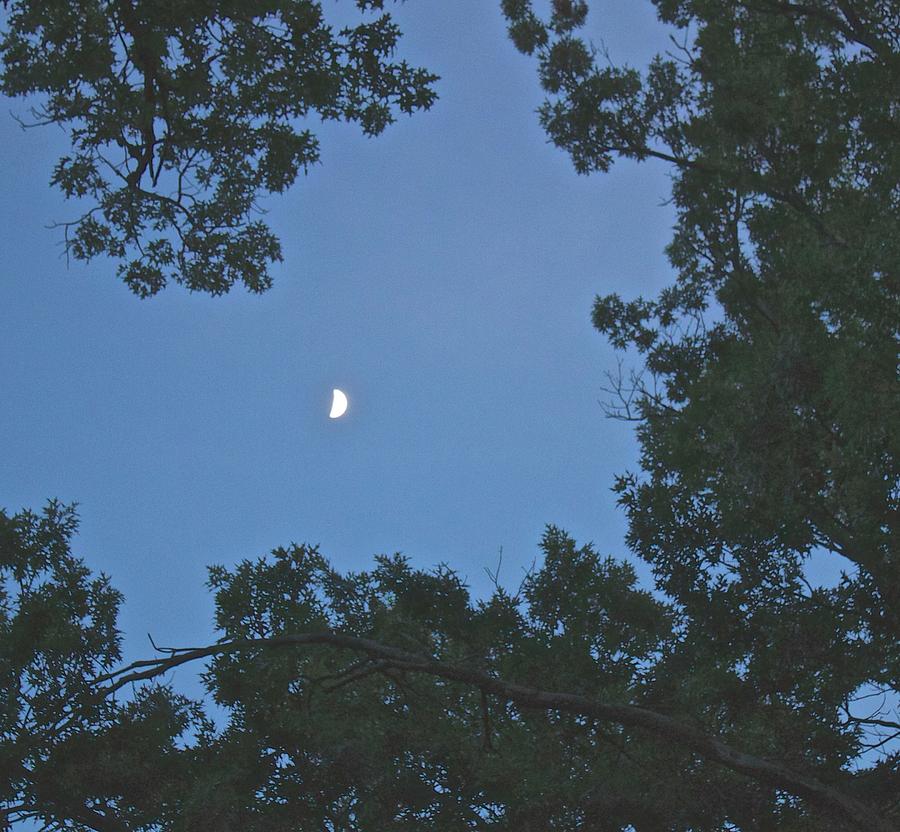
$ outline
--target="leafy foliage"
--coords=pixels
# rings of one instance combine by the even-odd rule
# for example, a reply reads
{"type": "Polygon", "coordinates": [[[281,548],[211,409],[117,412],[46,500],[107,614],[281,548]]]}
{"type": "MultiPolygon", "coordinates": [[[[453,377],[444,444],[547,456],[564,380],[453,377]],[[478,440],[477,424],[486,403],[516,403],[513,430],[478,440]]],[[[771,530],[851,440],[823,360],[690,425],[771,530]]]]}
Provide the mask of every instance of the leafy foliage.
{"type": "Polygon", "coordinates": [[[680,26],[684,43],[676,55],[656,58],[643,79],[636,70],[600,67],[590,46],[572,36],[564,9],[580,8],[576,23],[584,22],[583,4],[557,3],[555,19],[545,26],[524,2],[504,2],[514,40],[522,27],[541,33],[519,44],[524,51],[539,51],[542,84],[551,95],[540,112],[551,139],[570,152],[579,171],[606,170],[616,155],[638,160],[656,157],[672,163],[678,222],[669,253],[678,280],[654,301],[599,297],[594,308],[594,325],[619,347],[633,346],[643,353],[654,384],[641,386],[631,403],[645,452],[641,467],[653,477],[649,490],[626,478],[619,486],[633,521],[633,542],[655,563],[660,561],[653,534],[668,534],[662,505],[696,516],[698,523],[675,522],[695,535],[677,548],[715,563],[738,549],[745,568],[765,569],[759,546],[780,560],[785,551],[806,555],[815,546],[840,554],[860,570],[860,579],[886,603],[898,572],[889,537],[897,505],[896,432],[885,415],[897,409],[895,340],[898,313],[898,192],[900,158],[889,135],[897,126],[897,55],[900,50],[900,7],[893,3],[830,4],[657,2],[662,20],[680,26]]]}
{"type": "Polygon", "coordinates": [[[668,252],[676,280],[654,300],[597,297],[593,323],[618,349],[635,349],[645,359],[642,373],[614,380],[612,414],[635,421],[642,449],[641,473],[621,476],[615,486],[629,519],[628,546],[652,565],[660,587],[686,616],[691,656],[708,655],[711,671],[704,694],[745,712],[770,702],[785,720],[766,707],[767,731],[794,731],[797,752],[845,766],[867,747],[875,764],[869,780],[886,794],[897,790],[897,720],[885,719],[876,703],[897,704],[900,564],[896,546],[898,483],[896,342],[900,308],[900,157],[896,138],[900,114],[900,6],[895,2],[818,2],[655,0],[659,18],[674,27],[673,51],[655,59],[645,71],[608,66],[574,30],[585,23],[585,3],[554,2],[552,19],[541,20],[526,0],[503,2],[515,45],[538,58],[546,99],[539,116],[549,135],[583,173],[607,170],[615,158],[664,161],[671,167],[677,224],[668,252]],[[813,587],[806,582],[807,562],[814,555],[838,560],[844,573],[835,588],[813,587]],[[848,746],[833,733],[838,718],[859,726],[858,744],[848,746]]]}
{"type": "Polygon", "coordinates": [[[157,816],[162,796],[182,771],[174,742],[184,731],[208,726],[197,707],[163,687],[147,688],[122,706],[96,695],[91,682],[122,659],[116,620],[121,597],[105,576],[93,577],[83,563],[70,553],[70,540],[77,527],[74,508],[51,501],[40,515],[26,511],[12,516],[0,511],[0,739],[0,800],[10,807],[0,819],[34,818],[56,829],[66,820],[81,828],[104,829],[137,828],[157,816]],[[120,813],[115,825],[103,824],[112,808],[120,813]]]}
{"type": "Polygon", "coordinates": [[[898,561],[892,534],[897,505],[896,344],[898,313],[898,116],[900,11],[894,2],[656,0],[659,15],[679,31],[677,52],[654,61],[646,72],[604,66],[576,31],[589,19],[587,3],[555,0],[545,21],[527,0],[502,0],[514,44],[537,58],[548,99],[540,114],[545,128],[583,172],[606,170],[616,157],[671,164],[678,221],[668,253],[677,278],[657,299],[597,298],[593,323],[617,346],[643,355],[645,375],[617,382],[621,416],[635,421],[642,447],[641,472],[620,477],[615,485],[629,520],[628,545],[654,567],[656,595],[638,586],[632,569],[549,527],[541,543],[543,562],[515,592],[501,587],[477,601],[452,569],[417,570],[401,555],[379,557],[371,571],[340,575],[315,548],[291,545],[258,560],[209,570],[221,640],[205,648],[174,650],[117,670],[116,593],[69,553],[74,515],[52,503],[42,515],[2,516],[3,619],[3,785],[8,819],[39,815],[50,829],[434,830],[485,829],[666,832],[895,830],[900,819],[898,724],[898,561]],[[204,683],[226,717],[217,728],[196,704],[156,681],[175,666],[208,659],[204,683]],[[814,554],[840,560],[844,577],[833,587],[811,584],[807,563],[814,554]],[[122,704],[113,697],[130,686],[136,693],[122,704]]]}
{"type": "MultiPolygon", "coordinates": [[[[69,132],[73,151],[58,161],[51,180],[67,197],[94,202],[78,220],[65,224],[67,253],[84,261],[103,254],[119,261],[118,275],[142,298],[156,293],[172,279],[194,291],[222,294],[239,281],[255,293],[270,287],[269,264],[282,258],[280,244],[266,224],[255,216],[259,194],[282,192],[319,157],[319,145],[312,131],[304,126],[311,116],[357,123],[368,137],[380,134],[399,112],[409,113],[432,106],[436,76],[390,59],[401,34],[387,13],[335,33],[316,0],[206,0],[188,3],[169,0],[87,0],[77,3],[41,0],[3,0],[9,11],[0,48],[3,64],[0,89],[9,96],[43,95],[44,103],[34,112],[38,124],[59,124],[69,132]]],[[[356,0],[361,12],[382,11],[383,0],[356,0]]]]}
{"type": "MultiPolygon", "coordinates": [[[[162,657],[104,674],[118,653],[112,617],[119,599],[103,578],[91,582],[67,548],[74,517],[51,504],[40,519],[28,513],[5,518],[4,564],[41,557],[30,541],[38,534],[51,541],[55,570],[79,575],[71,597],[91,586],[103,621],[59,603],[79,661],[93,661],[38,714],[28,712],[32,699],[6,707],[6,769],[18,772],[5,788],[9,819],[38,815],[50,828],[125,829],[528,829],[563,828],[715,830],[730,824],[738,828],[846,829],[845,819],[819,813],[762,780],[750,781],[670,737],[625,723],[589,717],[576,708],[544,706],[497,694],[486,682],[559,692],[591,703],[629,703],[635,714],[662,713],[696,730],[826,777],[830,785],[867,800],[878,794],[866,779],[840,771],[840,764],[859,750],[855,724],[817,726],[815,717],[771,699],[758,700],[753,686],[728,667],[726,654],[713,635],[701,643],[687,619],[637,586],[634,571],[549,526],[541,544],[545,562],[512,594],[498,584],[490,597],[474,602],[458,576],[446,567],[421,572],[400,555],[378,557],[372,571],[341,575],[313,547],[292,545],[262,559],[209,569],[221,641],[200,651],[164,650],[162,657]],[[200,707],[153,680],[182,662],[211,656],[204,681],[227,718],[217,729],[200,707]],[[359,645],[399,645],[387,659],[359,653],[359,645]],[[110,693],[142,680],[151,681],[121,704],[110,693]],[[294,633],[313,633],[305,646],[290,639],[294,633]]],[[[25,675],[24,664],[3,658],[6,679],[25,675]]],[[[18,597],[31,597],[23,582],[18,597]]]]}

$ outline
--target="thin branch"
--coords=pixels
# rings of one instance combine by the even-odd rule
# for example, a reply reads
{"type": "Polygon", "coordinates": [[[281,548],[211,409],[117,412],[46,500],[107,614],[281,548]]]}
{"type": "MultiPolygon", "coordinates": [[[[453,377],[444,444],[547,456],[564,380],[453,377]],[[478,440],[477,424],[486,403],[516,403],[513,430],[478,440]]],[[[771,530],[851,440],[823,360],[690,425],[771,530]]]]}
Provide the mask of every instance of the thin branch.
{"type": "Polygon", "coordinates": [[[862,743],[862,747],[869,751],[877,750],[890,743],[894,740],[900,737],[900,731],[895,731],[894,733],[883,737],[878,742],[866,743],[862,743]]]}
{"type": "Polygon", "coordinates": [[[900,730],[900,723],[888,720],[884,720],[875,718],[867,718],[855,717],[848,714],[847,717],[848,722],[859,724],[871,725],[900,730]]]}
{"type": "Polygon", "coordinates": [[[312,678],[311,682],[315,684],[321,684],[322,689],[327,693],[331,693],[345,686],[382,670],[391,665],[382,661],[373,662],[368,659],[352,666],[341,673],[312,678]],[[322,683],[329,679],[335,679],[334,683],[326,685],[322,683]]]}
{"type": "Polygon", "coordinates": [[[499,549],[497,566],[493,572],[487,567],[484,567],[484,571],[488,577],[497,592],[501,589],[499,582],[499,574],[502,566],[503,548],[501,545],[499,549]]]}

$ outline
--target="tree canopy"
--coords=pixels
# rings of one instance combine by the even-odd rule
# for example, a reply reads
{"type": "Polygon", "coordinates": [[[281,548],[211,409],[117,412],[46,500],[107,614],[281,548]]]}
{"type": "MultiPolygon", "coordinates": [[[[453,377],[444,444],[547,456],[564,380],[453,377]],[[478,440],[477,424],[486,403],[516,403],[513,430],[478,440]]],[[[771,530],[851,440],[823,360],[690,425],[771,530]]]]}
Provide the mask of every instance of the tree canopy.
{"type": "Polygon", "coordinates": [[[755,698],[752,684],[713,662],[720,649],[691,637],[691,621],[636,585],[634,570],[549,527],[542,541],[543,563],[513,594],[498,585],[491,597],[474,602],[452,569],[416,570],[401,556],[380,556],[370,572],[338,574],[314,547],[291,545],[258,560],[209,569],[221,639],[205,649],[159,649],[159,657],[114,669],[120,657],[115,617],[121,598],[103,577],[93,578],[69,549],[76,522],[71,508],[52,503],[42,512],[0,516],[0,567],[10,591],[3,606],[3,796],[8,819],[37,818],[47,827],[105,830],[166,829],[630,829],[895,829],[875,808],[896,799],[884,772],[852,773],[843,766],[860,751],[860,727],[848,721],[827,731],[811,713],[755,698]],[[204,679],[211,696],[227,712],[227,724],[217,729],[201,702],[191,702],[162,680],[174,667],[210,658],[204,679]]]}
{"type": "Polygon", "coordinates": [[[139,296],[155,295],[170,279],[194,291],[222,294],[239,282],[253,293],[270,287],[269,265],[281,259],[281,244],[258,214],[261,194],[282,192],[319,157],[319,143],[308,125],[312,117],[358,123],[367,136],[379,135],[398,113],[430,108],[435,99],[434,75],[391,58],[401,34],[380,0],[355,0],[362,13],[380,12],[374,19],[334,32],[317,0],[277,0],[178,2],[171,0],[3,0],[8,13],[0,47],[0,90],[8,96],[40,96],[30,124],[57,124],[67,130],[73,147],[53,168],[51,183],[86,209],[75,221],[64,223],[67,254],[86,261],[103,254],[119,262],[118,275],[139,296]]]}
{"type": "Polygon", "coordinates": [[[549,525],[541,542],[542,562],[516,590],[498,585],[488,598],[474,599],[451,567],[422,571],[401,556],[380,556],[369,571],[341,575],[314,546],[290,545],[255,561],[209,569],[220,640],[204,648],[159,648],[154,657],[121,668],[116,613],[121,599],[104,577],[94,578],[69,549],[76,522],[72,509],[51,502],[42,514],[0,515],[3,800],[8,818],[38,817],[51,829],[77,829],[582,830],[661,832],[894,830],[900,828],[898,559],[894,533],[898,493],[896,348],[898,304],[900,5],[893,2],[656,0],[659,16],[677,30],[672,50],[642,71],[608,66],[577,31],[587,22],[587,3],[556,0],[546,20],[525,0],[502,0],[514,46],[536,57],[547,100],[539,114],[548,134],[582,172],[605,171],[617,157],[670,165],[678,224],[668,250],[675,281],[654,300],[598,296],[592,315],[597,329],[644,364],[629,376],[613,378],[611,414],[635,422],[641,445],[640,472],[622,474],[615,486],[629,522],[627,546],[654,568],[655,592],[638,584],[634,570],[549,525]],[[209,695],[225,712],[224,725],[164,680],[171,668],[201,662],[209,695]],[[843,578],[833,587],[811,584],[806,566],[813,555],[840,560],[843,578]]]}

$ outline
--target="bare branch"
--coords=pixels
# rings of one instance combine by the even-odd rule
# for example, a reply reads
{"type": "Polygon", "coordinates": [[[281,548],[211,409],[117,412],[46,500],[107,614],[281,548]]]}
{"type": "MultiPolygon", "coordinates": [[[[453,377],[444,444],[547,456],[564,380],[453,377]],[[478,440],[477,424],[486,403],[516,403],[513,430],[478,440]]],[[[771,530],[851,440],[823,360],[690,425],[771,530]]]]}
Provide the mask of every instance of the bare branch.
{"type": "Polygon", "coordinates": [[[900,723],[888,720],[884,720],[875,718],[866,718],[856,717],[848,715],[848,722],[878,726],[900,730],[900,723]]]}

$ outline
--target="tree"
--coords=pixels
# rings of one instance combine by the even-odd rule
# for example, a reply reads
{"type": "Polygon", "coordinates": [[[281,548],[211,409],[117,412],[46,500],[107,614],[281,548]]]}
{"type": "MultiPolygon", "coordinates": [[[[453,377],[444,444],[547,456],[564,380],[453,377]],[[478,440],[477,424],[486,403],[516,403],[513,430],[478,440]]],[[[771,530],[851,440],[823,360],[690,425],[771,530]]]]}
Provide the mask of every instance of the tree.
{"type": "Polygon", "coordinates": [[[615,485],[629,519],[628,545],[653,566],[660,587],[690,621],[685,644],[706,652],[709,672],[723,677],[703,694],[728,704],[734,675],[741,681],[729,710],[757,709],[772,726],[779,710],[807,724],[792,740],[811,755],[829,757],[836,726],[862,750],[893,748],[865,774],[886,795],[897,792],[897,721],[860,708],[864,702],[897,701],[900,563],[895,541],[898,489],[896,343],[900,295],[900,156],[897,152],[900,8],[895,2],[749,0],[735,3],[657,0],[660,19],[678,28],[671,54],[655,59],[645,73],[602,65],[593,49],[573,33],[586,22],[586,3],[555,1],[549,21],[538,19],[529,2],[503,2],[514,44],[539,60],[541,83],[549,95],[539,114],[549,135],[583,173],[606,170],[616,157],[669,164],[678,223],[667,253],[678,277],[656,300],[597,297],[592,321],[617,347],[641,352],[645,369],[628,380],[614,379],[615,415],[635,420],[642,448],[641,475],[623,475],[615,485]],[[805,585],[804,563],[815,551],[840,560],[845,569],[840,586],[830,589],[805,585]]]}
{"type": "Polygon", "coordinates": [[[102,578],[92,580],[68,549],[74,517],[54,503],[42,515],[2,516],[0,562],[10,594],[3,604],[4,650],[4,791],[9,819],[36,813],[53,829],[68,823],[83,829],[582,830],[661,832],[894,830],[900,829],[900,728],[890,697],[898,694],[897,552],[891,534],[897,506],[896,345],[898,270],[897,136],[900,9],[892,2],[657,0],[660,16],[679,30],[674,55],[655,60],[645,73],[605,66],[575,32],[586,20],[587,4],[557,0],[544,21],[526,0],[503,0],[513,42],[537,57],[548,100],[540,114],[547,131],[583,172],[606,169],[616,156],[669,163],[678,218],[670,253],[676,282],[655,300],[598,297],[593,322],[614,344],[643,354],[644,374],[614,381],[614,415],[635,420],[642,448],[641,473],[624,475],[615,484],[629,520],[628,545],[654,567],[657,595],[638,586],[632,569],[549,527],[541,543],[543,562],[514,593],[498,585],[489,598],[474,602],[453,570],[418,571],[400,556],[380,557],[368,573],[338,575],[315,548],[291,545],[263,559],[209,570],[221,640],[200,649],[159,648],[155,657],[118,669],[114,625],[117,597],[102,578]],[[228,714],[223,728],[161,680],[172,667],[203,661],[209,694],[228,714]],[[842,560],[845,575],[836,587],[811,585],[805,565],[814,551],[842,560]]]}
{"type": "MultiPolygon", "coordinates": [[[[805,748],[788,749],[779,761],[763,759],[732,744],[779,746],[780,737],[759,736],[757,715],[724,715],[721,703],[686,714],[684,699],[668,693],[676,663],[685,661],[684,633],[675,610],[636,586],[633,569],[576,544],[552,526],[542,540],[544,562],[513,595],[498,585],[491,597],[473,604],[459,577],[445,567],[423,573],[398,556],[380,558],[369,573],[338,575],[314,547],[290,545],[254,562],[209,569],[222,639],[205,649],[159,649],[159,657],[110,671],[119,657],[115,615],[120,598],[103,576],[93,579],[69,550],[75,523],[73,510],[51,503],[42,514],[0,515],[0,570],[12,591],[3,604],[3,791],[7,820],[36,816],[51,830],[69,823],[80,829],[482,829],[721,829],[728,822],[741,829],[895,829],[872,810],[878,787],[839,769],[834,757],[812,771],[805,748]],[[199,704],[154,681],[183,663],[212,658],[204,678],[214,700],[228,710],[228,724],[217,731],[199,704]],[[114,695],[130,688],[138,693],[120,704],[114,695]]],[[[846,753],[853,737],[835,737],[846,753]]],[[[694,672],[704,673],[701,651],[694,672]]]]}
{"type": "MultiPolygon", "coordinates": [[[[390,59],[401,33],[388,14],[335,33],[326,21],[319,0],[208,0],[187,3],[170,0],[2,0],[9,13],[0,48],[3,65],[0,88],[8,96],[43,96],[32,124],[58,124],[69,132],[73,150],[56,164],[51,181],[68,197],[90,205],[78,219],[64,224],[67,254],[86,261],[103,254],[119,261],[118,274],[137,295],[147,298],[173,280],[193,290],[222,295],[238,281],[255,293],[270,287],[269,264],[281,259],[281,245],[266,224],[256,217],[260,194],[282,192],[319,157],[318,141],[306,125],[311,116],[357,123],[368,137],[381,133],[397,113],[429,108],[436,97],[431,85],[437,76],[390,59]]],[[[360,11],[383,10],[384,0],[355,0],[360,11]]]]}

